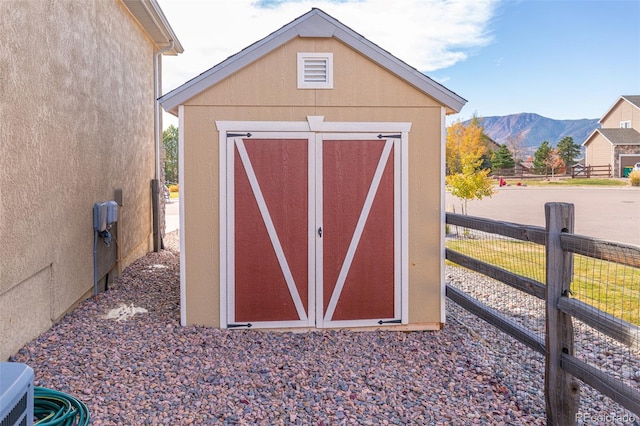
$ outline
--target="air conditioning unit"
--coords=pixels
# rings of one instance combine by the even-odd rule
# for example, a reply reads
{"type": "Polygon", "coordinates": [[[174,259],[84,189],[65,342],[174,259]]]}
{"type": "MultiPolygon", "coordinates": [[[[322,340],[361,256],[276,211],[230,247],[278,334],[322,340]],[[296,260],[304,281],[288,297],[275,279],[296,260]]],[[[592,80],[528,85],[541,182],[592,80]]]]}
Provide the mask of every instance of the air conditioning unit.
{"type": "Polygon", "coordinates": [[[4,362],[0,362],[0,426],[32,426],[34,413],[34,373],[32,368],[22,363],[4,362]]]}

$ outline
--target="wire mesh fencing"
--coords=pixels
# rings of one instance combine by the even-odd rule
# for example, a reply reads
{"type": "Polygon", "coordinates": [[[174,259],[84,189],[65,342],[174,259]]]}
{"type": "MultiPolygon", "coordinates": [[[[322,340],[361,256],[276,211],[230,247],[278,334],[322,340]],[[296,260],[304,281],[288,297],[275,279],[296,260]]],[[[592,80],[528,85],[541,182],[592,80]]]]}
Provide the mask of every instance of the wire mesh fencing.
{"type": "MultiPolygon", "coordinates": [[[[447,268],[447,281],[466,294],[479,301],[505,319],[513,321],[533,332],[543,342],[545,334],[545,304],[543,299],[475,270],[460,267],[449,260],[451,268],[447,268]]],[[[447,238],[446,248],[466,256],[538,282],[543,286],[544,278],[544,246],[529,242],[521,241],[494,233],[468,228],[453,226],[447,238]]]]}
{"type": "Polygon", "coordinates": [[[569,253],[581,253],[573,255],[573,273],[571,281],[571,300],[582,310],[574,310],[573,331],[574,357],[603,373],[600,377],[602,385],[612,389],[614,399],[625,399],[625,395],[619,388],[635,391],[636,399],[640,393],[640,247],[582,237],[574,236],[563,241],[563,246],[569,253]]]}
{"type": "Polygon", "coordinates": [[[559,250],[550,258],[549,240],[551,234],[545,228],[501,222],[447,213],[446,237],[447,277],[447,294],[452,300],[546,356],[548,377],[549,364],[558,364],[562,375],[580,380],[590,387],[581,386],[581,393],[591,395],[586,398],[575,398],[575,405],[569,400],[575,397],[567,385],[569,380],[546,383],[547,415],[554,403],[548,399],[562,399],[556,405],[562,413],[567,419],[616,423],[625,419],[640,422],[640,354],[639,350],[640,308],[640,247],[620,244],[562,232],[557,237],[559,250]],[[613,417],[603,419],[589,405],[593,398],[610,398],[618,404],[615,413],[604,413],[613,417]],[[559,351],[551,350],[547,330],[560,341],[559,351]],[[550,287],[560,292],[550,300],[545,297],[550,287]],[[546,285],[549,279],[554,281],[552,286],[546,285]],[[563,390],[552,386],[568,388],[563,390]]]}

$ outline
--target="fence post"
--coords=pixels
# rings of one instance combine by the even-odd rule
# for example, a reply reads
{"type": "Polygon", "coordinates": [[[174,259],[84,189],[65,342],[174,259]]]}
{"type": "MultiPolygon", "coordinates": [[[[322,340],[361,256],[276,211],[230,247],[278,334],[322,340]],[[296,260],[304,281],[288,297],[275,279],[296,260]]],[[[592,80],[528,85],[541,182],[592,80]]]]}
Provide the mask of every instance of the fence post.
{"type": "Polygon", "coordinates": [[[571,316],[559,311],[557,307],[559,299],[569,291],[573,273],[573,254],[562,250],[560,239],[560,233],[565,232],[572,233],[574,228],[574,205],[566,203],[545,203],[545,209],[546,229],[547,233],[546,252],[546,350],[545,377],[545,389],[547,425],[576,425],[576,416],[579,405],[579,385],[577,380],[568,373],[562,370],[561,359],[563,353],[574,355],[573,329],[571,316]]]}

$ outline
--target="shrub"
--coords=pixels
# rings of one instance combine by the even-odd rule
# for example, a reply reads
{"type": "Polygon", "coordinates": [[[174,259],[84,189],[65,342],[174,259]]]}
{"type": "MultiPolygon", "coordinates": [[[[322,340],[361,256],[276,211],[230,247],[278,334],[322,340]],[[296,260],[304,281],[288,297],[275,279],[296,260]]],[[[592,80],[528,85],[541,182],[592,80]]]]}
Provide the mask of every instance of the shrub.
{"type": "Polygon", "coordinates": [[[632,186],[640,186],[640,171],[634,171],[629,174],[629,176],[630,182],[632,186]]]}
{"type": "Polygon", "coordinates": [[[173,184],[169,186],[169,190],[171,193],[175,192],[179,192],[179,185],[177,184],[173,184]]]}

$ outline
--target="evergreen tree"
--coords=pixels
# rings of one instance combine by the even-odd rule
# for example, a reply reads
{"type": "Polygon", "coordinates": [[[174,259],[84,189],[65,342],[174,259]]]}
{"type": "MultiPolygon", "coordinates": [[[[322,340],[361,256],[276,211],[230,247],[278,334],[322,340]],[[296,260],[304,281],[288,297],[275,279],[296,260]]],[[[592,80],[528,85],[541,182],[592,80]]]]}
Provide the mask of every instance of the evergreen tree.
{"type": "Polygon", "coordinates": [[[566,166],[564,160],[559,156],[558,151],[551,146],[548,141],[544,141],[535,153],[533,163],[535,172],[541,174],[547,174],[551,173],[552,176],[556,174],[558,170],[559,170],[566,166]]]}
{"type": "Polygon", "coordinates": [[[557,145],[557,149],[558,155],[563,161],[568,168],[575,164],[575,159],[581,152],[581,147],[574,142],[572,137],[568,136],[562,138],[557,145]]]}
{"type": "Polygon", "coordinates": [[[178,128],[172,125],[170,125],[163,133],[163,144],[165,152],[165,182],[178,183],[178,155],[179,149],[178,145],[179,141],[179,135],[178,128]]]}
{"type": "Polygon", "coordinates": [[[491,161],[493,169],[511,169],[515,167],[515,162],[512,154],[506,145],[501,145],[499,149],[494,152],[491,161]]]}
{"type": "Polygon", "coordinates": [[[533,166],[535,173],[540,174],[548,174],[547,165],[552,153],[552,147],[548,141],[543,141],[541,145],[534,154],[533,166]]]}

